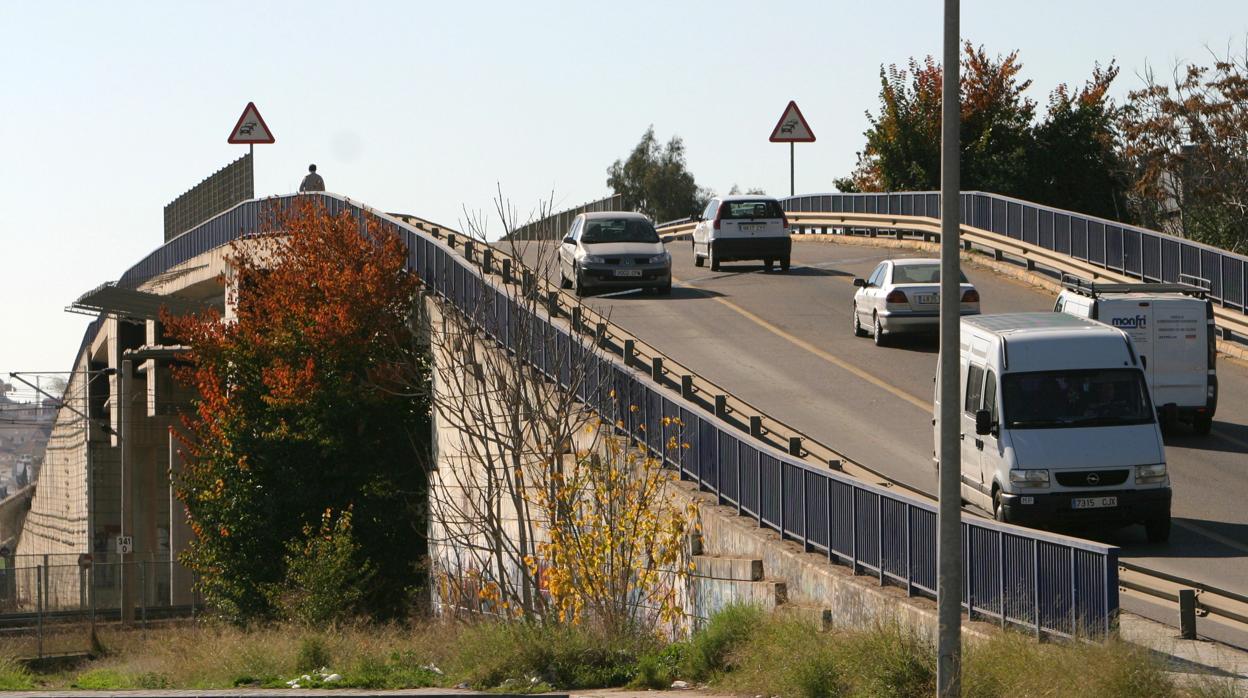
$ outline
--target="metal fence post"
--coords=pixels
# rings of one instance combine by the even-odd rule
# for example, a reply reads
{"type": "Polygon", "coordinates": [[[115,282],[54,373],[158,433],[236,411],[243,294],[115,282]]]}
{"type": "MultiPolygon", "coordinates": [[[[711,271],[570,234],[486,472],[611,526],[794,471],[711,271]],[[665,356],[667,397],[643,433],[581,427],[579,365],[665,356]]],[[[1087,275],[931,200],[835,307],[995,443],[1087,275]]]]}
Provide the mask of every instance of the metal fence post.
{"type": "Polygon", "coordinates": [[[803,467],[801,470],[802,475],[801,479],[802,495],[801,499],[802,503],[802,511],[801,509],[802,520],[803,552],[811,552],[809,536],[809,497],[808,493],[809,487],[808,483],[810,472],[803,467]]]}
{"type": "Polygon", "coordinates": [[[905,504],[906,518],[905,535],[906,539],[905,543],[906,563],[906,588],[908,597],[914,595],[913,586],[912,543],[912,537],[911,533],[913,513],[913,507],[907,503],[905,504]]]}
{"type": "Polygon", "coordinates": [[[786,519],[785,514],[786,510],[785,501],[786,497],[785,478],[785,463],[782,461],[778,461],[779,479],[779,501],[778,526],[781,536],[782,541],[786,539],[786,519]]]}
{"type": "Polygon", "coordinates": [[[884,562],[885,558],[883,540],[883,520],[884,498],[882,494],[877,494],[877,562],[879,582],[881,586],[885,583],[885,567],[884,562]]]}
{"type": "Polygon", "coordinates": [[[1005,532],[997,530],[998,544],[998,582],[1000,617],[1000,626],[1004,629],[1006,625],[1005,579],[1005,573],[1006,569],[1004,544],[1005,532]]]}
{"type": "Polygon", "coordinates": [[[146,593],[147,589],[146,584],[146,561],[139,561],[139,598],[141,614],[141,623],[145,634],[147,629],[146,598],[146,593]]]}
{"type": "Polygon", "coordinates": [[[93,557],[88,570],[89,578],[89,586],[88,590],[90,609],[90,622],[92,637],[95,637],[96,625],[96,569],[93,557]]]}
{"type": "Polygon", "coordinates": [[[1196,621],[1196,595],[1194,589],[1180,589],[1178,592],[1180,628],[1180,638],[1187,640],[1197,640],[1196,621]]]}
{"type": "Polygon", "coordinates": [[[40,659],[43,657],[43,619],[44,597],[44,579],[46,576],[46,561],[44,564],[36,567],[37,619],[37,654],[40,659]]]}
{"type": "Polygon", "coordinates": [[[1040,540],[1032,538],[1033,574],[1032,586],[1033,598],[1033,610],[1035,625],[1035,636],[1038,641],[1042,633],[1039,592],[1040,588],[1039,583],[1039,556],[1038,549],[1040,540]]]}
{"type": "Polygon", "coordinates": [[[858,523],[857,488],[850,484],[851,512],[851,572],[856,576],[859,572],[857,524],[858,523]]]}

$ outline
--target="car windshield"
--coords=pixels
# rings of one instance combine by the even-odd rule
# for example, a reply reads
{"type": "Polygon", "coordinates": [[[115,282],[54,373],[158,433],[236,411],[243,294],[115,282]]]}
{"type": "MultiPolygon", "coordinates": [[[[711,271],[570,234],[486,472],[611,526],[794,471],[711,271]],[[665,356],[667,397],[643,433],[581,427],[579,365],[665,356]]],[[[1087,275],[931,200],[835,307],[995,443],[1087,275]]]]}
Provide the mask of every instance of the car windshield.
{"type": "MultiPolygon", "coordinates": [[[[939,283],[940,279],[940,269],[939,264],[909,264],[903,265],[899,264],[894,266],[892,284],[908,284],[939,283]]],[[[967,278],[960,271],[960,283],[968,283],[967,278]]]]}
{"type": "Polygon", "coordinates": [[[1100,369],[1086,370],[1014,373],[1003,375],[1002,390],[1005,426],[1017,429],[1040,428],[1108,426],[1152,423],[1155,419],[1143,373],[1135,369],[1100,369]]]}
{"type": "Polygon", "coordinates": [[[580,241],[585,244],[626,242],[655,243],[660,242],[659,236],[652,225],[644,220],[633,218],[620,218],[618,219],[591,219],[586,221],[585,228],[580,241]]]}
{"type": "Polygon", "coordinates": [[[729,201],[724,202],[720,210],[719,219],[726,220],[757,219],[761,218],[772,219],[778,219],[783,217],[783,211],[776,200],[751,200],[729,201]]]}

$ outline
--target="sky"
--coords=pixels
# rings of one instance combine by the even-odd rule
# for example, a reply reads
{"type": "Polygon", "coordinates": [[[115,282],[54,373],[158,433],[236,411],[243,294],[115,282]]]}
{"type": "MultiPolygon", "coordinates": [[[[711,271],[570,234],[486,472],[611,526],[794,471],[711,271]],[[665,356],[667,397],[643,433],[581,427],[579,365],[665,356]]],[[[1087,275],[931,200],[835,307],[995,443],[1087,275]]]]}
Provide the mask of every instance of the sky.
{"type": "MultiPolygon", "coordinates": [[[[277,142],[256,147],[256,195],[291,193],[313,162],[331,190],[387,211],[411,213],[458,228],[467,211],[491,211],[499,191],[524,217],[546,200],[560,210],[607,195],[606,168],[626,156],[650,124],[661,140],[680,136],[697,183],[721,194],[734,185],[788,194],[788,147],[766,140],[789,99],[796,100],[818,140],[795,148],[797,193],[833,191],[833,179],[852,170],[870,111],[877,109],[880,66],[940,52],[943,3],[935,0],[871,3],[792,0],[788,2],[484,2],[149,2],[105,3],[3,0],[0,17],[0,379],[12,371],[66,371],[89,319],[63,309],[88,289],[114,279],[163,241],[163,206],[246,150],[225,141],[247,102],[254,100],[277,142]]],[[[1041,104],[1058,83],[1082,84],[1095,63],[1116,60],[1123,69],[1113,91],[1120,98],[1140,83],[1139,74],[1150,65],[1165,73],[1178,61],[1209,62],[1208,48],[1243,47],[1248,31],[1248,5],[1241,0],[1202,0],[1181,4],[1151,0],[1014,2],[962,0],[962,36],[996,54],[1018,49],[1032,98],[1041,104]]]]}

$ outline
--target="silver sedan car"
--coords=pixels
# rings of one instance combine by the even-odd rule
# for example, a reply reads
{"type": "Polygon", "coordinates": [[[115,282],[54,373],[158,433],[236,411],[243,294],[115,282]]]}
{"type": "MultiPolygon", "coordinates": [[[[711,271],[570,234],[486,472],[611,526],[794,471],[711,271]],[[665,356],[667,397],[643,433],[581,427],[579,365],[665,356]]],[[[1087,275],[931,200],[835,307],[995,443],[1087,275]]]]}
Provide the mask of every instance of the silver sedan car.
{"type": "MultiPolygon", "coordinates": [[[[853,283],[857,288],[853,300],[852,317],[853,329],[855,336],[866,336],[870,332],[878,346],[884,344],[889,336],[904,333],[925,333],[937,332],[939,328],[940,259],[919,258],[888,260],[879,264],[867,279],[854,278],[853,283]]],[[[960,286],[960,315],[980,314],[980,296],[974,286],[962,274],[960,286]]]]}
{"type": "Polygon", "coordinates": [[[580,214],[575,218],[559,248],[560,279],[562,288],[574,288],[578,297],[595,290],[648,287],[663,295],[671,292],[671,257],[649,219],[642,214],[627,212],[595,212],[580,214]]]}

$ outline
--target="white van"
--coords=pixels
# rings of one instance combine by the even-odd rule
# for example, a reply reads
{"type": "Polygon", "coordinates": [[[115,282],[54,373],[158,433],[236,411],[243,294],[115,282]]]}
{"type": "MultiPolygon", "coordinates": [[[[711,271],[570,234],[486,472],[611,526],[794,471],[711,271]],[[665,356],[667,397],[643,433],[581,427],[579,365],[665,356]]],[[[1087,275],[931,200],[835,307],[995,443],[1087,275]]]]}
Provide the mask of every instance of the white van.
{"type": "Polygon", "coordinates": [[[1197,433],[1209,434],[1217,405],[1218,387],[1215,369],[1216,347],[1213,307],[1202,288],[1183,284],[1100,284],[1075,281],[1068,283],[1056,301],[1055,310],[1080,317],[1096,320],[1123,330],[1131,336],[1150,387],[1153,400],[1163,424],[1167,427],[1177,421],[1190,422],[1197,433]]]}
{"type": "MultiPolygon", "coordinates": [[[[1161,433],[1140,362],[1129,337],[1122,330],[1062,313],[1017,313],[961,317],[961,497],[992,513],[997,520],[1033,526],[1114,526],[1144,523],[1149,542],[1167,541],[1169,535],[1171,494],[1161,433]]],[[[935,411],[935,454],[940,454],[939,383],[935,411]]]]}
{"type": "Polygon", "coordinates": [[[787,217],[779,201],[772,197],[749,195],[731,195],[712,199],[701,214],[693,217],[697,223],[692,236],[692,247],[695,265],[699,267],[708,262],[712,271],[718,271],[721,262],[739,260],[761,260],[769,272],[778,261],[783,272],[790,268],[791,248],[790,228],[787,217]]]}

